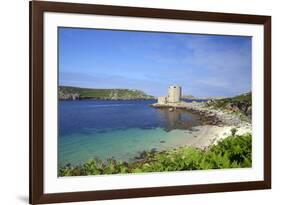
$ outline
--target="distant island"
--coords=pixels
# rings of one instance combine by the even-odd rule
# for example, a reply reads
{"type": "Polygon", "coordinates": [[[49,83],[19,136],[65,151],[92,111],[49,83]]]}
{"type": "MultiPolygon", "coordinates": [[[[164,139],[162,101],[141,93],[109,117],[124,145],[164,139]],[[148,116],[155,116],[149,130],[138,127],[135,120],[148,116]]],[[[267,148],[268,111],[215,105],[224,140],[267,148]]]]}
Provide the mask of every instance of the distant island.
{"type": "Polygon", "coordinates": [[[85,99],[106,100],[148,100],[155,99],[155,97],[147,94],[144,92],[139,90],[133,89],[104,89],[84,88],[68,86],[59,86],[59,100],[81,100],[85,99]]]}

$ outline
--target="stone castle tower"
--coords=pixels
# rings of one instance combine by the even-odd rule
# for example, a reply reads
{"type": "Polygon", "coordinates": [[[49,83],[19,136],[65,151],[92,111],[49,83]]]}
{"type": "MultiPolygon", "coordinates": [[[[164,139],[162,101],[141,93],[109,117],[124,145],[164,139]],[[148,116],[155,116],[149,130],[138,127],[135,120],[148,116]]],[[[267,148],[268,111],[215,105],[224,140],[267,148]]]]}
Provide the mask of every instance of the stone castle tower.
{"type": "Polygon", "coordinates": [[[175,103],[180,102],[181,98],[181,86],[175,85],[171,85],[173,86],[169,86],[168,91],[167,101],[170,103],[175,103]]]}
{"type": "Polygon", "coordinates": [[[162,105],[170,103],[177,103],[181,102],[181,98],[182,96],[181,92],[182,92],[181,86],[175,85],[173,85],[168,87],[168,96],[164,96],[158,97],[158,101],[157,103],[162,105]]]}

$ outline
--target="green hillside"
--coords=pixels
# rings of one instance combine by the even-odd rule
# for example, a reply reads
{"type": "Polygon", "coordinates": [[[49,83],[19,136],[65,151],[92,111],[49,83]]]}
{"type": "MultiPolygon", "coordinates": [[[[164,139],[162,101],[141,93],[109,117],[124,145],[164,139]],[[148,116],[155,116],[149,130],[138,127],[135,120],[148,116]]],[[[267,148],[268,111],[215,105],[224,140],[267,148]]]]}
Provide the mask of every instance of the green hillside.
{"type": "Polygon", "coordinates": [[[67,100],[72,99],[72,100],[77,99],[95,99],[116,100],[121,100],[140,99],[154,99],[154,97],[149,95],[148,95],[142,91],[138,90],[124,89],[102,89],[84,88],[65,86],[60,86],[59,89],[59,99],[63,100],[67,100]]]}

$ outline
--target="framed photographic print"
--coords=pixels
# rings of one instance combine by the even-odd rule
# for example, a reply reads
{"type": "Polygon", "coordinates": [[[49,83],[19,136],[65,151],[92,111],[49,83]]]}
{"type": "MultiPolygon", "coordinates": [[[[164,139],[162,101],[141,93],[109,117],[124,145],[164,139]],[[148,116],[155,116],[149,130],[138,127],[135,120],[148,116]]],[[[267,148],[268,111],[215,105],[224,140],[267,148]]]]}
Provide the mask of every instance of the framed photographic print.
{"type": "Polygon", "coordinates": [[[247,190],[271,188],[271,16],[266,16],[142,8],[66,3],[30,1],[30,203],[34,204],[141,197],[247,190]]]}

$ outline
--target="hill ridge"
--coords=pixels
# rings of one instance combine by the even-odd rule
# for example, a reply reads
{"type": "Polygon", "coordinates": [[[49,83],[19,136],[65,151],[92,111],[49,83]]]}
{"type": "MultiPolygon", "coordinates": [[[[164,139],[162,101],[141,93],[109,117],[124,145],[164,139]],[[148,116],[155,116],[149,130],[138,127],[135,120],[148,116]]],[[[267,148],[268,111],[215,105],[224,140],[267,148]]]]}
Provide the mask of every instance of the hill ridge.
{"type": "Polygon", "coordinates": [[[155,99],[155,97],[147,94],[144,92],[140,90],[134,89],[123,89],[119,88],[113,89],[108,88],[104,89],[100,88],[86,88],[70,86],[59,86],[59,99],[62,100],[81,100],[85,99],[116,100],[142,100],[155,99]]]}

